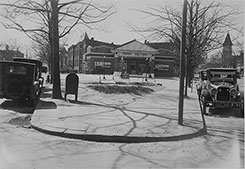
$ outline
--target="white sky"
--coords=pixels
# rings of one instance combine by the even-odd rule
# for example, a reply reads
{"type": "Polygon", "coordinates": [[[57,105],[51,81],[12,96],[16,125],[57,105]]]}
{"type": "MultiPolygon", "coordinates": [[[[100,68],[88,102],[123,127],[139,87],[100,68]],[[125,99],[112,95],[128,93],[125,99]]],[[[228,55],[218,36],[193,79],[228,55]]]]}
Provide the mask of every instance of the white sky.
{"type": "MultiPolygon", "coordinates": [[[[132,9],[136,9],[145,10],[150,8],[148,7],[155,7],[162,6],[166,5],[171,6],[178,8],[182,11],[181,5],[183,2],[183,0],[103,0],[103,3],[102,0],[92,0],[102,4],[113,4],[115,6],[117,13],[116,13],[110,17],[105,21],[99,24],[99,27],[105,31],[97,30],[81,29],[76,29],[67,37],[68,41],[68,46],[74,44],[78,42],[85,31],[87,32],[89,37],[93,37],[97,40],[108,42],[113,42],[116,44],[121,44],[129,41],[133,39],[136,39],[143,42],[145,39],[137,33],[130,30],[128,24],[141,25],[147,21],[142,15],[141,13],[132,9]]],[[[20,50],[25,53],[26,52],[26,48],[30,48],[32,42],[22,33],[15,31],[11,30],[7,30],[0,24],[0,43],[6,43],[10,41],[15,41],[20,46],[20,50]]],[[[219,2],[225,3],[231,5],[236,5],[240,10],[244,12],[244,0],[216,0],[219,2]]],[[[244,25],[244,15],[241,15],[239,19],[241,25],[244,25]]],[[[1,2],[6,1],[12,1],[10,0],[1,0],[1,2]]]]}

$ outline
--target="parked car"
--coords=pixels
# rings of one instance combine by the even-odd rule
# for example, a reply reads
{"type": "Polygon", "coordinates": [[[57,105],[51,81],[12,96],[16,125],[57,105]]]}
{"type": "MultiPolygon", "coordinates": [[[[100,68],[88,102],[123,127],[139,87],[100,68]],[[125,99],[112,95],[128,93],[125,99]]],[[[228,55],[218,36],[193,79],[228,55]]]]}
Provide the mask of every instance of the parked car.
{"type": "Polygon", "coordinates": [[[36,77],[37,72],[36,71],[36,65],[32,63],[19,62],[15,61],[0,61],[0,98],[4,98],[9,99],[20,101],[30,101],[33,105],[38,98],[39,98],[40,92],[40,85],[38,80],[36,77]]]}
{"type": "Polygon", "coordinates": [[[218,108],[222,108],[224,109],[236,107],[240,108],[242,114],[243,114],[244,106],[244,99],[239,89],[239,85],[237,82],[237,76],[238,78],[237,70],[232,68],[211,68],[204,70],[200,71],[200,81],[197,85],[197,90],[201,106],[202,106],[203,113],[207,115],[206,110],[207,107],[218,108]]]}
{"type": "Polygon", "coordinates": [[[17,57],[13,58],[14,61],[21,62],[32,63],[36,65],[35,68],[35,78],[39,83],[40,90],[43,86],[44,82],[44,78],[42,76],[42,71],[43,69],[42,62],[38,60],[34,59],[22,58],[17,57]]]}

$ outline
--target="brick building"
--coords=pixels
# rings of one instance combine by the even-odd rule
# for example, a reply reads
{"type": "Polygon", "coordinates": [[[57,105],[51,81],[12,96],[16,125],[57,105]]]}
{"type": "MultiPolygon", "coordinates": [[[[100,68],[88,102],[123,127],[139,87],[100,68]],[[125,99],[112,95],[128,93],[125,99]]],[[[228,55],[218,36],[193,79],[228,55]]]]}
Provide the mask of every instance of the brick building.
{"type": "Polygon", "coordinates": [[[96,40],[93,38],[89,38],[86,32],[83,40],[74,45],[70,46],[68,49],[68,54],[67,63],[69,67],[77,72],[83,73],[102,74],[120,74],[123,68],[129,74],[142,75],[146,73],[154,75],[157,77],[171,77],[177,74],[176,71],[176,65],[177,53],[175,49],[173,44],[169,42],[159,43],[152,43],[145,41],[145,43],[142,43],[134,39],[121,45],[117,45],[113,43],[109,43],[96,40]]]}
{"type": "Polygon", "coordinates": [[[176,75],[178,75],[178,71],[179,69],[176,62],[178,61],[178,53],[174,44],[170,42],[158,42],[152,43],[145,41],[145,43],[158,51],[156,55],[155,54],[154,67],[154,73],[155,77],[172,77],[176,75]]]}
{"type": "MultiPolygon", "coordinates": [[[[112,43],[109,43],[96,40],[93,38],[89,38],[87,34],[86,32],[83,40],[74,45],[70,46],[68,49],[68,57],[69,55],[68,63],[70,67],[74,70],[78,72],[85,73],[94,73],[97,66],[99,70],[99,67],[103,67],[103,66],[102,62],[111,60],[112,56],[111,52],[107,52],[114,48],[118,46],[112,43]]],[[[113,70],[113,67],[109,68],[113,70]]],[[[107,64],[107,68],[108,70],[108,66],[107,64]]]]}

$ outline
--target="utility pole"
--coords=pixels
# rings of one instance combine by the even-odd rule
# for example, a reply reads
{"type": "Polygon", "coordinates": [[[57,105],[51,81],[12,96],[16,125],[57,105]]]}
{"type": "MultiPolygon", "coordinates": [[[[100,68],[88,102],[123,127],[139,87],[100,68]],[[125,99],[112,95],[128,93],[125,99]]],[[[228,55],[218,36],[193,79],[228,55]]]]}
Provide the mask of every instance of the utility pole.
{"type": "Polygon", "coordinates": [[[178,114],[178,123],[179,125],[183,125],[183,115],[184,97],[184,86],[185,68],[185,49],[186,33],[186,29],[187,11],[187,0],[184,0],[183,10],[182,23],[182,30],[181,41],[180,58],[180,75],[179,92],[179,97],[178,114]]]}
{"type": "Polygon", "coordinates": [[[105,77],[105,69],[106,71],[105,66],[105,57],[107,56],[103,56],[103,80],[107,79],[105,77]]]}

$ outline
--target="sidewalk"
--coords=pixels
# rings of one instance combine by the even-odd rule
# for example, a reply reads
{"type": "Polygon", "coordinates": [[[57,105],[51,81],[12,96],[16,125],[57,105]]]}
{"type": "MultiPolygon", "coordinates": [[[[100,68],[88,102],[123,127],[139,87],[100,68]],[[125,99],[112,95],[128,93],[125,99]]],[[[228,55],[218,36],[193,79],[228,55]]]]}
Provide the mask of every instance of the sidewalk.
{"type": "MultiPolygon", "coordinates": [[[[149,96],[143,97],[133,96],[128,94],[119,96],[113,94],[109,95],[102,94],[95,91],[87,91],[86,93],[82,93],[83,97],[77,102],[69,100],[68,101],[45,98],[41,98],[32,117],[31,124],[34,129],[49,134],[63,137],[93,141],[110,142],[124,142],[129,143],[163,141],[175,141],[194,138],[203,135],[206,131],[204,127],[200,111],[197,104],[191,108],[187,106],[184,113],[184,121],[183,125],[178,125],[178,115],[177,106],[173,105],[177,102],[176,97],[162,88],[162,89],[149,96]],[[121,100],[117,102],[118,96],[121,100]],[[89,97],[85,97],[87,92],[89,97]],[[167,97],[159,97],[164,95],[167,97]]],[[[193,103],[198,104],[196,99],[191,98],[187,100],[187,104],[193,105],[193,103]]]]}

